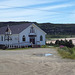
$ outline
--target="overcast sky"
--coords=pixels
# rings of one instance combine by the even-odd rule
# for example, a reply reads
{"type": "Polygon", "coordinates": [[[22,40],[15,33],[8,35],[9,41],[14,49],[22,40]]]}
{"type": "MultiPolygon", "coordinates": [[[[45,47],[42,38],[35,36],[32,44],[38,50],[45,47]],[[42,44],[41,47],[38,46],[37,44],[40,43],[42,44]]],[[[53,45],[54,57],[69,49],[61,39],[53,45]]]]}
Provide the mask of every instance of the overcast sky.
{"type": "Polygon", "coordinates": [[[45,24],[45,22],[56,23],[75,23],[75,0],[0,0],[0,21],[28,21],[35,22],[33,21],[37,22],[42,23],[44,22],[45,24]]]}

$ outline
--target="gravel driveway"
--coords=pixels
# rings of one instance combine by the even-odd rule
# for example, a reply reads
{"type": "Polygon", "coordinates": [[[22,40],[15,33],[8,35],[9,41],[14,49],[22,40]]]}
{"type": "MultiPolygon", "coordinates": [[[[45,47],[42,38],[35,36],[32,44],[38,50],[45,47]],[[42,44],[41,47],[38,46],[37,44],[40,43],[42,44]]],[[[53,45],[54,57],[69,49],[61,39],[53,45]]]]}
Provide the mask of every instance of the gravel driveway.
{"type": "Polygon", "coordinates": [[[57,53],[56,49],[50,48],[32,48],[34,49],[19,50],[10,50],[8,51],[4,50],[0,50],[0,75],[75,75],[75,60],[66,59],[62,59],[57,53]],[[45,53],[50,53],[54,55],[48,56],[39,56],[39,54],[47,54],[45,53]]]}

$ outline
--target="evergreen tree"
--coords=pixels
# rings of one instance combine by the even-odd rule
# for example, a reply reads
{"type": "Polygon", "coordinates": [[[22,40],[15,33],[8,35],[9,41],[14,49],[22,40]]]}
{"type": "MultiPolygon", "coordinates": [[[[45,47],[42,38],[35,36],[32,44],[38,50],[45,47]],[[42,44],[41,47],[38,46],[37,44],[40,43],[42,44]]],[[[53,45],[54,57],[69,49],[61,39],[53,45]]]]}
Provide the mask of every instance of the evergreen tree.
{"type": "Polygon", "coordinates": [[[60,40],[60,45],[64,45],[65,44],[64,40],[60,40]]]}
{"type": "Polygon", "coordinates": [[[55,45],[59,45],[60,43],[59,39],[58,41],[57,39],[55,42],[55,45]]]}
{"type": "Polygon", "coordinates": [[[69,45],[67,46],[71,48],[74,47],[73,42],[72,44],[72,40],[69,40],[69,45]]]}

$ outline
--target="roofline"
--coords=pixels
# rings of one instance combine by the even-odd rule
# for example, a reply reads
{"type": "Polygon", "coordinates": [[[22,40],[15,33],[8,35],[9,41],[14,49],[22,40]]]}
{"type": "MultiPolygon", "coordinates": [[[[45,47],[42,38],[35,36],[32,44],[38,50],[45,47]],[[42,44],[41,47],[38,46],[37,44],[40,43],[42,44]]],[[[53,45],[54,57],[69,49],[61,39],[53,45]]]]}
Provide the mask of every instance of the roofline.
{"type": "Polygon", "coordinates": [[[34,25],[38,28],[46,35],[47,33],[44,31],[39,27],[33,23],[31,24],[34,25]]]}

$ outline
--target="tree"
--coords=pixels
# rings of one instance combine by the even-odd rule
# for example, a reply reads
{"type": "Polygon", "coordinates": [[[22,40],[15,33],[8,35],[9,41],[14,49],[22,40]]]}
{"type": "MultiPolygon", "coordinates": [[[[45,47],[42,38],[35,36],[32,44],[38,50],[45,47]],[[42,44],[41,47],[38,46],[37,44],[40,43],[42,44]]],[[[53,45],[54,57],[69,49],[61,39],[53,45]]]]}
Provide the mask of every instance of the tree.
{"type": "Polygon", "coordinates": [[[60,45],[65,45],[65,44],[64,40],[60,40],[60,45]]]}
{"type": "Polygon", "coordinates": [[[55,42],[55,45],[59,45],[60,43],[59,39],[58,41],[57,39],[55,42]]]}
{"type": "Polygon", "coordinates": [[[72,44],[72,40],[69,40],[69,46],[70,48],[74,47],[73,42],[72,44]]]}

